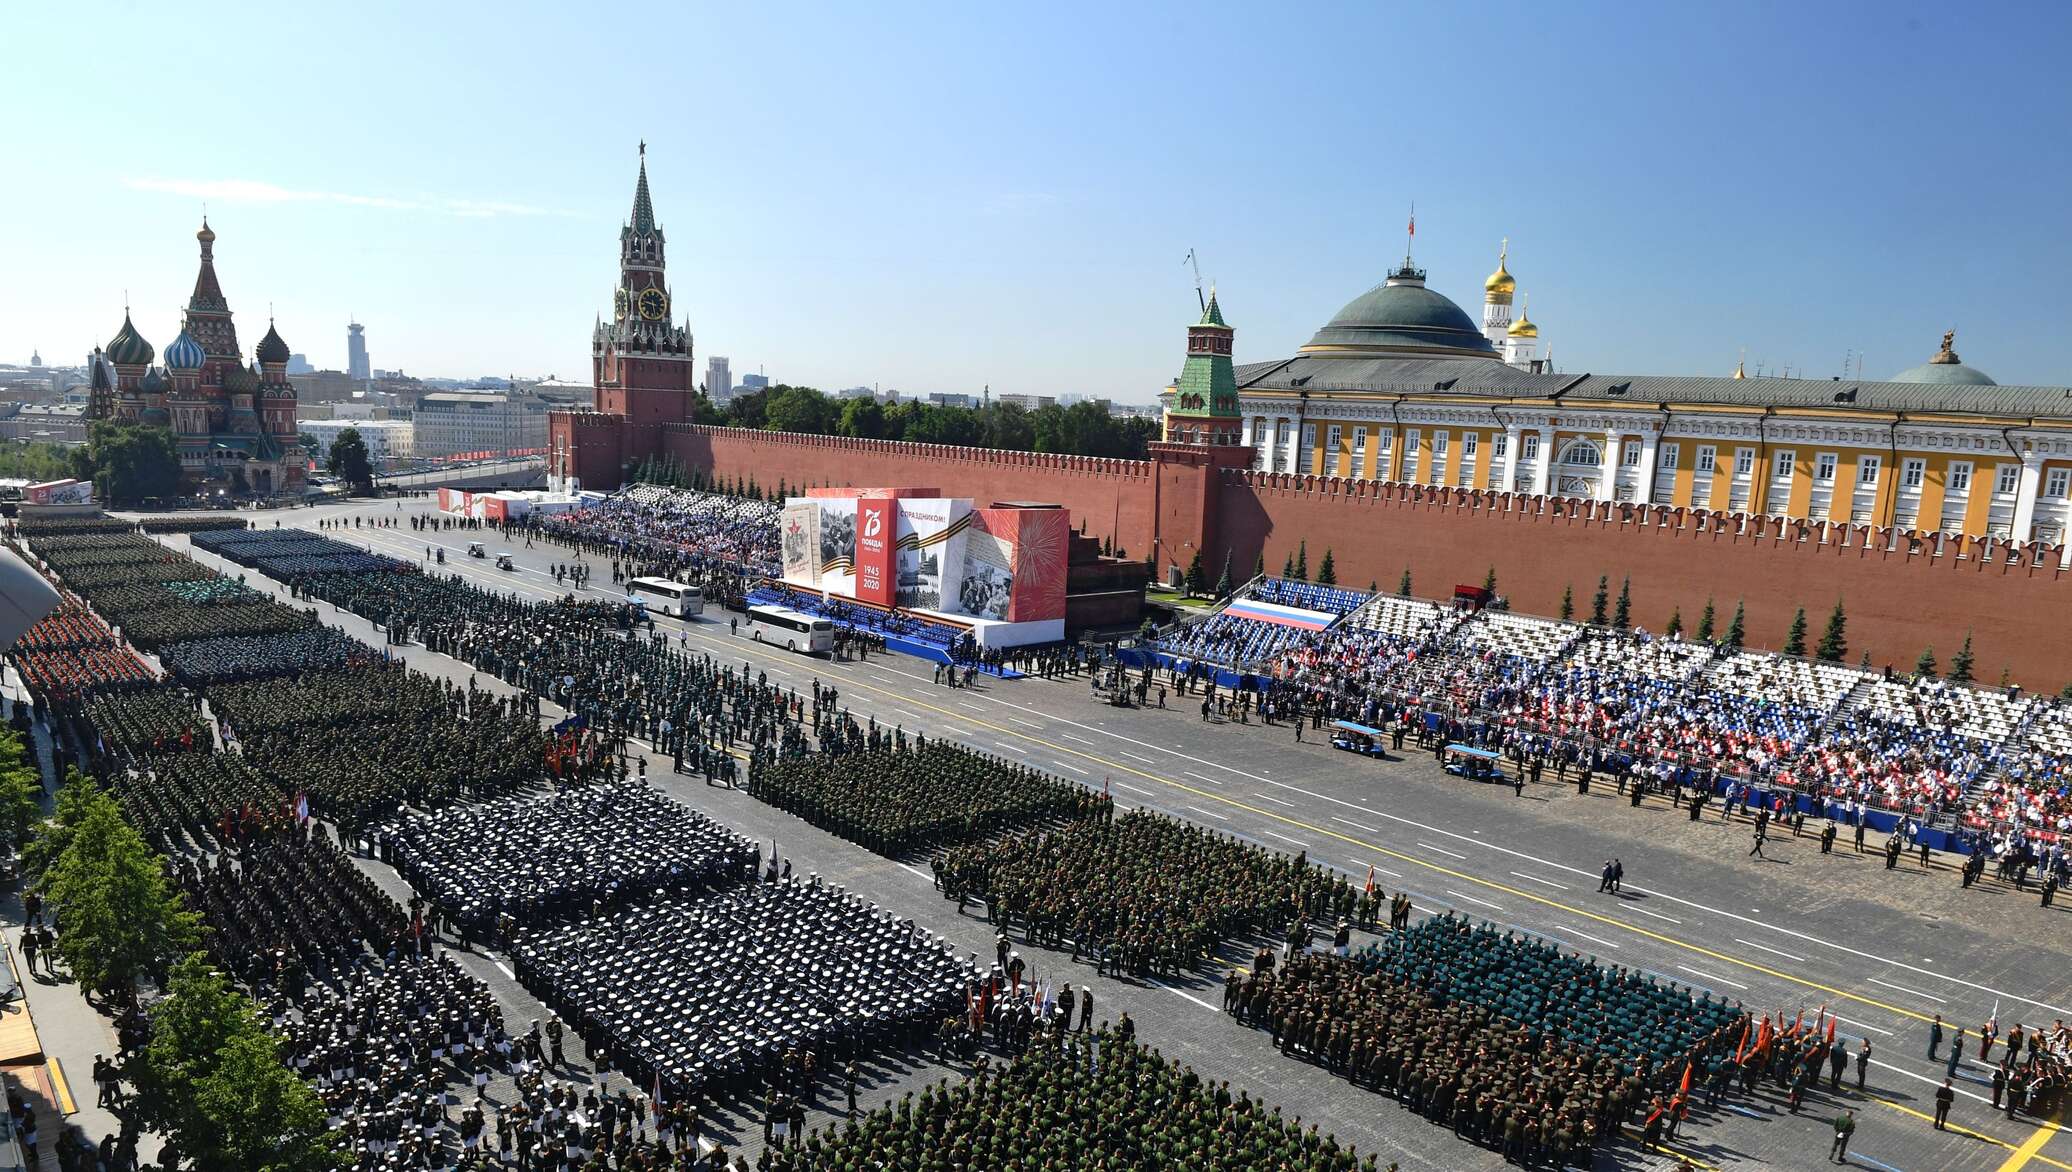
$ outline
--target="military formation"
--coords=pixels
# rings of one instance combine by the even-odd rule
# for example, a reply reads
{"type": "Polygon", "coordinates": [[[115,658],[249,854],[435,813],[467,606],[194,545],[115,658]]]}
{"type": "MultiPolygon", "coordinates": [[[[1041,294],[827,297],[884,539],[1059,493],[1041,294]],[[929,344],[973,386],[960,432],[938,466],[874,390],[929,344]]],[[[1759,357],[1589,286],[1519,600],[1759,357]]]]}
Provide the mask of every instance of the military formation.
{"type": "Polygon", "coordinates": [[[687,896],[756,875],[759,851],[747,839],[639,781],[574,788],[547,797],[510,799],[411,816],[376,833],[384,856],[416,889],[440,905],[467,932],[487,939],[505,921],[536,926],[658,898],[687,896]]]}
{"type": "Polygon", "coordinates": [[[1099,816],[950,849],[937,861],[936,884],[962,907],[973,898],[983,901],[989,919],[1007,929],[1021,927],[1030,943],[1072,951],[1074,959],[1091,959],[1099,971],[1140,976],[1177,973],[1198,967],[1224,940],[1261,933],[1283,934],[1299,922],[1343,919],[1356,913],[1360,896],[1340,877],[1297,856],[1278,854],[1169,817],[1140,810],[1112,819],[1104,809],[1099,816]]]}
{"type": "Polygon", "coordinates": [[[1109,806],[1100,795],[1021,765],[939,741],[865,750],[861,753],[793,757],[759,767],[749,780],[749,794],[875,852],[893,857],[964,843],[1054,819],[1096,816],[1109,806]]]}
{"type": "Polygon", "coordinates": [[[511,950],[513,968],[526,987],[573,1022],[591,1052],[603,1052],[641,1086],[660,1084],[669,1098],[693,1092],[736,1091],[764,1082],[799,1053],[845,1058],[886,1045],[904,1048],[926,1037],[946,1013],[964,1005],[977,973],[911,924],[893,921],[875,906],[815,879],[779,877],[691,900],[634,906],[562,927],[520,931],[511,950]]]}

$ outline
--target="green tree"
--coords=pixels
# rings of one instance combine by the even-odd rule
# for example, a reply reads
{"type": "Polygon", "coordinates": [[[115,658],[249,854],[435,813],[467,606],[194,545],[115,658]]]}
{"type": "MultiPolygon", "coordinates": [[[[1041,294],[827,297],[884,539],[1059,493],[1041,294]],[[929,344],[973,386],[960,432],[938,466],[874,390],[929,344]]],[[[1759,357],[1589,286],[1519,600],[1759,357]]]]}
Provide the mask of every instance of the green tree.
{"type": "Polygon", "coordinates": [[[1959,652],[1952,657],[1949,666],[1948,679],[1954,683],[1967,684],[1973,681],[1975,661],[1972,649],[1972,633],[1968,630],[1959,652]]]}
{"type": "Polygon", "coordinates": [[[1565,622],[1572,620],[1574,611],[1573,588],[1571,584],[1565,586],[1559,610],[1559,618],[1565,622]]]}
{"type": "Polygon", "coordinates": [[[1486,572],[1482,588],[1486,592],[1492,596],[1496,593],[1497,585],[1497,572],[1492,564],[1486,572]]]}
{"type": "Polygon", "coordinates": [[[1679,608],[1675,608],[1665,630],[1665,634],[1673,638],[1681,634],[1684,628],[1679,608]]]}
{"type": "Polygon", "coordinates": [[[1915,666],[1915,672],[1920,676],[1931,679],[1936,677],[1939,663],[1932,645],[1925,648],[1917,660],[1915,666]]]}
{"type": "Polygon", "coordinates": [[[56,905],[64,925],[56,949],[84,990],[104,995],[127,994],[145,979],[159,977],[173,960],[193,950],[200,942],[199,915],[181,909],[181,899],[160,870],[160,859],[123,817],[116,801],[90,782],[67,840],[41,877],[37,887],[56,905]]]}
{"type": "Polygon", "coordinates": [[[324,1109],[313,1088],[282,1063],[278,1044],[265,1030],[251,1006],[200,954],[191,954],[174,966],[165,997],[154,1009],[152,1039],[126,1069],[137,1090],[139,1107],[146,1125],[171,1137],[197,1168],[255,1172],[311,1172],[342,1167],[343,1162],[326,1127],[324,1109]]]}
{"type": "Polygon", "coordinates": [[[0,442],[0,477],[38,481],[45,481],[78,476],[72,457],[72,449],[54,444],[23,441],[0,442]]]}
{"type": "Polygon", "coordinates": [[[759,430],[765,425],[767,404],[775,389],[766,387],[732,397],[724,407],[726,425],[759,430]]]}
{"type": "Polygon", "coordinates": [[[29,758],[23,736],[10,727],[0,725],[0,853],[20,850],[27,844],[30,830],[41,816],[42,783],[37,768],[29,758]]]}
{"type": "Polygon", "coordinates": [[[1701,617],[1696,633],[1697,641],[1708,643],[1713,641],[1715,634],[1715,607],[1712,597],[1708,596],[1701,617]]]}
{"type": "Polygon", "coordinates": [[[1286,557],[1281,575],[1285,579],[1294,580],[1297,576],[1294,555],[1291,551],[1286,557]]]}
{"type": "Polygon", "coordinates": [[[1609,594],[1608,587],[1608,576],[1601,576],[1593,597],[1590,622],[1594,625],[1603,626],[1607,623],[1609,594]]]}
{"type": "Polygon", "coordinates": [[[1796,610],[1783,649],[1784,654],[1794,656],[1804,656],[1806,652],[1806,636],[1807,624],[1804,610],[1802,606],[1796,610]]]}
{"type": "Polygon", "coordinates": [[[1232,577],[1232,555],[1231,551],[1226,551],[1226,557],[1220,574],[1214,588],[1215,596],[1220,599],[1229,597],[1234,588],[1232,577]]]}
{"type": "Polygon", "coordinates": [[[327,468],[347,484],[349,491],[368,492],[372,489],[373,476],[367,447],[357,428],[347,428],[340,433],[331,446],[327,459],[327,468]]]}
{"type": "Polygon", "coordinates": [[[846,401],[842,408],[838,432],[844,436],[876,440],[884,435],[886,425],[884,407],[873,398],[860,398],[846,401]]]}
{"type": "Polygon", "coordinates": [[[1630,586],[1630,577],[1622,579],[1622,586],[1616,601],[1612,618],[1612,625],[1621,629],[1627,628],[1630,624],[1631,611],[1630,586]]]}
{"type": "Polygon", "coordinates": [[[1846,620],[1842,600],[1838,600],[1830,615],[1815,652],[1816,658],[1828,662],[1840,662],[1845,658],[1848,650],[1846,638],[1846,620]]]}
{"type": "Polygon", "coordinates": [[[722,426],[727,422],[726,413],[718,407],[710,397],[702,391],[693,397],[689,422],[695,424],[709,426],[722,426]]]}
{"type": "Polygon", "coordinates": [[[1736,607],[1728,627],[1724,641],[1728,647],[1738,651],[1743,647],[1745,639],[1745,625],[1744,604],[1737,599],[1736,607]]]}
{"type": "Polygon", "coordinates": [[[89,425],[89,442],[74,462],[94,482],[96,493],[104,502],[115,505],[135,504],[149,498],[171,497],[178,492],[182,471],[169,427],[97,421],[89,425]]]}
{"type": "Polygon", "coordinates": [[[312,433],[303,432],[298,435],[298,440],[306,456],[312,459],[322,459],[327,446],[312,433]]]}
{"type": "Polygon", "coordinates": [[[830,434],[835,431],[840,413],[835,402],[812,387],[782,385],[771,388],[762,429],[805,434],[830,434]]]}
{"type": "Polygon", "coordinates": [[[1201,551],[1197,548],[1185,572],[1184,583],[1186,594],[1193,596],[1201,595],[1205,586],[1205,570],[1201,551]]]}
{"type": "Polygon", "coordinates": [[[1255,557],[1255,564],[1252,574],[1253,578],[1257,578],[1265,576],[1266,572],[1266,565],[1263,550],[1255,557]]]}
{"type": "Polygon", "coordinates": [[[1316,580],[1320,585],[1335,586],[1337,582],[1333,552],[1328,546],[1319,567],[1316,580]]]}
{"type": "Polygon", "coordinates": [[[1299,541],[1295,564],[1295,577],[1302,581],[1309,581],[1309,567],[1306,549],[1306,539],[1299,541]]]}
{"type": "Polygon", "coordinates": [[[1397,594],[1401,597],[1408,598],[1412,596],[1412,577],[1410,568],[1405,566],[1398,584],[1397,594]]]}

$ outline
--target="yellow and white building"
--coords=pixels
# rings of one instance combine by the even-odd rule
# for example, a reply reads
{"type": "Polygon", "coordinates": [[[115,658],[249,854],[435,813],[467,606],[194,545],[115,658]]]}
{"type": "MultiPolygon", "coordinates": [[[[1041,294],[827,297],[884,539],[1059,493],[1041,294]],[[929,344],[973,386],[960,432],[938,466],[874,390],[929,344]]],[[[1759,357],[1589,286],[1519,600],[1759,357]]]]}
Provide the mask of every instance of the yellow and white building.
{"type": "MultiPolygon", "coordinates": [[[[1254,469],[1694,508],[2061,544],[2072,529],[2072,388],[2003,386],[1958,359],[1949,333],[1928,362],[1883,381],[1730,377],[1640,376],[1553,372],[1523,304],[1511,315],[1517,285],[1502,257],[1487,282],[1481,328],[1451,300],[1430,289],[1410,262],[1348,304],[1291,358],[1235,366],[1241,444],[1254,449],[1254,469]]],[[[1168,440],[1187,438],[1171,425],[1171,387],[1167,388],[1168,440]]]]}

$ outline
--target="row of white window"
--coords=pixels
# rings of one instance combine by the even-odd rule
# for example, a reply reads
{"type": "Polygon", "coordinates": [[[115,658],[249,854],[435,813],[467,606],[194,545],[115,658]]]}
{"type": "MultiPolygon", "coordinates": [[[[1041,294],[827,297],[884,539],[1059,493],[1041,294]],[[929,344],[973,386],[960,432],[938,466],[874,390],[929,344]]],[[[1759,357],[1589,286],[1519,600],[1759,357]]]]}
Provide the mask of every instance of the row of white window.
{"type": "MultiPolygon", "coordinates": [[[[1563,465],[1601,467],[1602,453],[1593,442],[1575,439],[1560,453],[1563,465]]],[[[2072,468],[2049,468],[2040,495],[2053,498],[2072,496],[2072,468]]],[[[1925,483],[1927,460],[1909,457],[1900,462],[1900,489],[1919,490],[1925,483]]],[[[1960,461],[1948,465],[1946,488],[1952,495],[1969,492],[1974,464],[1960,461]]],[[[1838,472],[1839,454],[1827,452],[1814,455],[1813,479],[1816,484],[1833,484],[1838,472]]],[[[1859,487],[1875,486],[1883,468],[1882,457],[1867,454],[1858,458],[1856,476],[1859,487]]],[[[2019,464],[1997,465],[1994,492],[2010,495],[2018,490],[2019,464]]],[[[1694,472],[1709,475],[1717,471],[1718,451],[1715,445],[1697,445],[1694,455],[1694,472]]],[[[1405,429],[1405,480],[1413,476],[1422,435],[1420,429],[1405,429]]],[[[1774,479],[1787,482],[1796,472],[1796,453],[1791,449],[1775,453],[1774,479]]],[[[1757,449],[1739,448],[1734,451],[1734,476],[1752,475],[1757,449]]],[[[1622,467],[1639,468],[1644,454],[1640,441],[1625,441],[1620,454],[1622,467]]],[[[1351,456],[1355,466],[1364,466],[1369,429],[1354,428],[1351,456]]],[[[1521,434],[1519,460],[1529,462],[1538,459],[1540,436],[1536,433],[1521,434]]],[[[1660,448],[1660,471],[1673,472],[1679,467],[1680,446],[1671,444],[1660,448]]],[[[1430,446],[1435,462],[1449,453],[1449,432],[1435,431],[1430,446]]],[[[1325,427],[1325,451],[1337,453],[1343,437],[1343,427],[1335,424],[1325,427]]],[[[1464,461],[1477,457],[1480,435],[1471,431],[1462,436],[1461,455],[1464,461]]],[[[1292,421],[1282,420],[1275,427],[1274,444],[1284,448],[1292,434],[1292,421]]],[[[1508,433],[1491,435],[1492,456],[1502,458],[1507,455],[1508,433]]],[[[1377,434],[1377,452],[1384,457],[1392,452],[1394,432],[1382,431],[1377,434]]],[[[1316,424],[1303,424],[1302,452],[1314,449],[1316,424]]],[[[1264,470],[1268,459],[1267,447],[1259,445],[1256,465],[1264,470]]],[[[1283,471],[1292,471],[1295,453],[1285,453],[1280,461],[1283,471]]],[[[1254,441],[1265,432],[1267,420],[1255,419],[1254,441]]]]}

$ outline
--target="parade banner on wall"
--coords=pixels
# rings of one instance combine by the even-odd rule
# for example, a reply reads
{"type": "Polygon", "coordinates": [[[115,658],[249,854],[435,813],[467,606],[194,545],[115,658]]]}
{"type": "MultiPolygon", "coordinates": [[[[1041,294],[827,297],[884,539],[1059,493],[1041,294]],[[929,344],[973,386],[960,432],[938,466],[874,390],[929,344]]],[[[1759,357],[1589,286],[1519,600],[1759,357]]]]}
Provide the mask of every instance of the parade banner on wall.
{"type": "Polygon", "coordinates": [[[898,501],[881,497],[861,500],[857,502],[855,548],[855,596],[864,601],[886,606],[892,605],[894,600],[894,578],[893,549],[898,527],[898,501]]]}
{"type": "Polygon", "coordinates": [[[818,500],[818,588],[822,591],[854,597],[857,499],[851,498],[822,498],[818,500]]]}
{"type": "Polygon", "coordinates": [[[965,538],[965,553],[956,606],[944,608],[994,621],[1031,622],[1064,618],[1066,545],[1069,535],[1069,516],[1061,509],[981,509],[974,512],[977,521],[965,538]]]}
{"type": "Polygon", "coordinates": [[[948,499],[909,499],[900,500],[898,549],[897,602],[903,607],[937,610],[946,609],[944,600],[954,598],[957,575],[962,572],[963,556],[962,542],[971,517],[968,501],[948,499]]]}
{"type": "Polygon", "coordinates": [[[91,503],[93,496],[93,485],[91,481],[70,478],[29,485],[24,491],[25,498],[29,503],[38,505],[91,503]]]}
{"type": "Polygon", "coordinates": [[[779,521],[783,579],[789,583],[813,589],[818,589],[819,506],[816,500],[794,498],[785,505],[779,521]]]}

